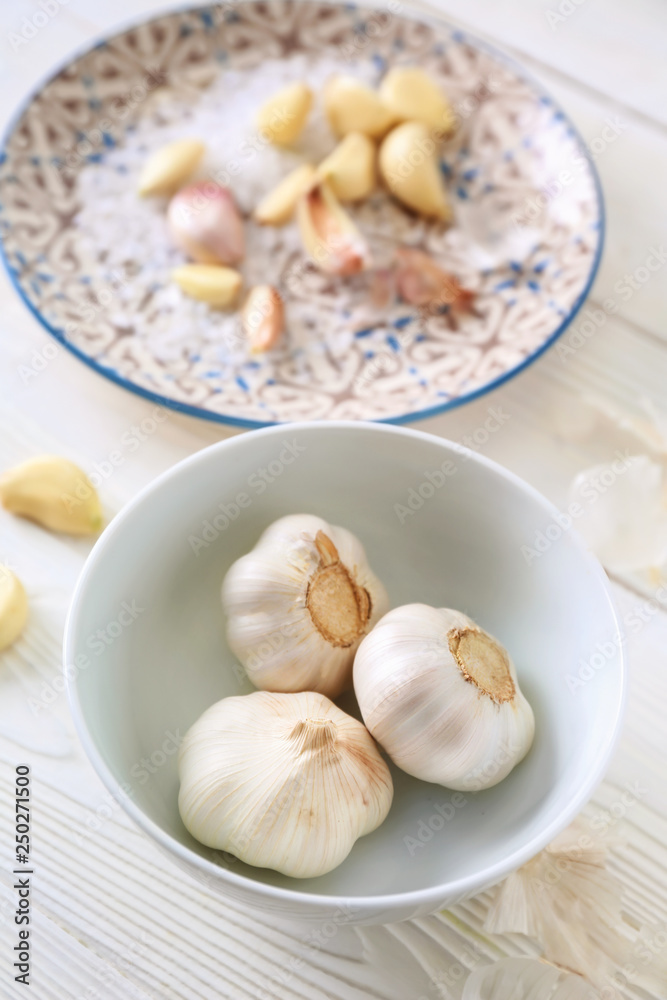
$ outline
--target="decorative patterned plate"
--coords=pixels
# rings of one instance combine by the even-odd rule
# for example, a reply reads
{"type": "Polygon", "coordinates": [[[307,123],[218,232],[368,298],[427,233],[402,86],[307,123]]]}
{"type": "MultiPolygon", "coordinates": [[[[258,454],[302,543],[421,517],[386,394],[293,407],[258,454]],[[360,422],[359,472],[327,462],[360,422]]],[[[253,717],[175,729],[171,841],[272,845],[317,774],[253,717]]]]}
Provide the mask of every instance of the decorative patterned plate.
{"type": "Polygon", "coordinates": [[[167,406],[206,418],[248,427],[309,418],[404,421],[432,415],[480,395],[518,372],[550,345],[575,316],[595,277],[603,240],[602,199],[597,176],[582,141],[552,99],[503,56],[445,26],[377,10],[290,0],[231,3],[169,14],[117,34],[72,61],[30,98],[9,132],[0,169],[0,220],[5,260],[15,286],[43,325],[64,345],[109,379],[167,406]],[[322,112],[317,110],[301,141],[301,153],[271,149],[254,130],[252,110],[285,80],[306,79],[317,89],[337,69],[376,83],[390,65],[419,64],[443,84],[459,121],[454,137],[442,147],[442,168],[454,207],[455,222],[449,229],[413,217],[380,192],[355,211],[378,257],[395,241],[427,249],[475,295],[473,312],[426,314],[393,299],[381,312],[369,305],[367,279],[331,280],[302,263],[292,225],[277,231],[249,224],[246,281],[271,280],[288,289],[288,333],[282,348],[250,358],[238,333],[238,316],[215,312],[186,298],[169,282],[169,270],[183,258],[168,244],[162,203],[136,197],[136,176],[150,150],[176,136],[202,135],[208,150],[202,174],[230,184],[245,211],[297,161],[333,146],[322,112]]]}

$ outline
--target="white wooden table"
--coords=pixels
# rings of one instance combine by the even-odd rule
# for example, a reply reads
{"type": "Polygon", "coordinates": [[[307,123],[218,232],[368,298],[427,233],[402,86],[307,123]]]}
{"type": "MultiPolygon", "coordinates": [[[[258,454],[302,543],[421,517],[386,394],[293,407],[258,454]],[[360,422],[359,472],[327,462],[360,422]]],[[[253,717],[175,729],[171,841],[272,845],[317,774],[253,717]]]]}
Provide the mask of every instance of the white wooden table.
{"type": "MultiPolygon", "coordinates": [[[[77,743],[60,680],[60,646],[68,600],[90,544],[47,534],[0,511],[0,562],[10,563],[25,582],[31,603],[30,625],[20,642],[0,658],[0,996],[25,996],[10,967],[15,937],[12,863],[14,766],[26,760],[33,769],[34,897],[32,995],[40,1000],[243,998],[422,1000],[453,995],[464,969],[505,954],[534,954],[531,944],[517,937],[490,938],[481,932],[487,898],[457,907],[455,918],[446,915],[384,928],[342,928],[324,949],[303,930],[264,919],[205,891],[174,868],[111,801],[77,743]]],[[[611,118],[618,134],[597,156],[608,208],[608,240],[591,304],[615,297],[621,308],[577,350],[562,359],[554,349],[514,381],[471,405],[420,424],[422,429],[460,441],[484,423],[489,406],[502,406],[510,417],[483,449],[563,506],[571,477],[585,466],[612,458],[617,447],[645,450],[622,424],[643,418],[642,401],[649,398],[667,415],[667,265],[623,301],[616,286],[667,239],[667,13],[663,0],[453,0],[439,0],[437,7],[452,20],[512,52],[551,90],[590,143],[601,136],[611,118]]],[[[613,838],[613,869],[623,881],[627,910],[657,933],[667,928],[667,609],[650,602],[661,581],[654,575],[613,581],[621,618],[642,622],[626,629],[632,681],[624,734],[605,780],[587,811],[613,838]],[[623,788],[633,783],[641,791],[631,806],[623,805],[623,788]]],[[[0,469],[38,450],[67,454],[89,470],[115,450],[125,431],[149,415],[154,405],[115,387],[54,346],[11,290],[3,273],[0,279],[0,469]]],[[[72,51],[104,30],[166,6],[162,0],[52,0],[0,0],[0,116],[2,127],[23,94],[72,51]],[[17,48],[15,38],[41,8],[49,13],[31,39],[17,48]]],[[[110,516],[160,471],[233,431],[172,413],[105,481],[101,491],[110,516]]],[[[619,987],[618,997],[649,997],[630,985],[619,987]]]]}

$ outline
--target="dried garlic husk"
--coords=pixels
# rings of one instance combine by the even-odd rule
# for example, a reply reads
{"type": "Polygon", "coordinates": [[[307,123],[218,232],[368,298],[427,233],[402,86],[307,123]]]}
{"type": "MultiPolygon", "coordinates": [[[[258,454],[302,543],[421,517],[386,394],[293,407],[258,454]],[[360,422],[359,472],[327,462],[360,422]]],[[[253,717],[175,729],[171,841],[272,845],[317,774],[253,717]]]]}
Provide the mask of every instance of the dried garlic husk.
{"type": "Polygon", "coordinates": [[[284,329],[284,303],[279,293],[272,285],[261,285],[252,287],[244,304],[241,315],[243,329],[252,353],[261,353],[274,347],[281,339],[284,329]]]}
{"type": "Polygon", "coordinates": [[[650,933],[629,920],[623,903],[621,883],[607,868],[609,850],[607,845],[591,836],[582,821],[578,821],[541,852],[500,884],[484,924],[485,930],[494,933],[522,933],[540,944],[545,959],[583,975],[601,988],[612,982],[615,970],[632,965],[636,971],[635,984],[653,992],[658,984],[667,982],[667,956],[650,948],[650,933]],[[641,953],[651,956],[651,963],[636,961],[641,953]]]}
{"type": "Polygon", "coordinates": [[[379,89],[379,95],[383,104],[396,121],[421,121],[438,135],[446,135],[452,132],[455,124],[455,117],[450,104],[433,79],[424,71],[417,67],[394,67],[384,76],[379,89]]]}
{"type": "Polygon", "coordinates": [[[389,771],[364,725],[338,709],[326,696],[312,692],[280,694],[261,692],[227,698],[210,707],[187,732],[180,749],[179,768],[180,781],[179,810],[185,826],[196,839],[210,847],[229,852],[250,865],[273,869],[296,878],[318,877],[338,866],[347,856],[356,840],[376,829],[385,819],[392,801],[393,787],[389,771]]]}
{"type": "Polygon", "coordinates": [[[197,263],[230,265],[238,263],[244,257],[245,245],[243,222],[232,194],[229,190],[211,181],[201,181],[181,189],[171,200],[167,212],[168,226],[173,239],[197,263]]]}
{"type": "Polygon", "coordinates": [[[374,189],[376,182],[375,160],[376,156],[375,144],[362,132],[350,132],[324,161],[317,167],[317,176],[328,183],[335,196],[342,201],[357,201],[367,197],[374,189]]]}
{"type": "Polygon", "coordinates": [[[413,305],[434,307],[449,306],[458,311],[465,311],[469,309],[474,297],[472,292],[463,288],[455,277],[440,268],[428,254],[415,248],[401,247],[397,250],[396,286],[403,300],[413,305]]]}
{"type": "Polygon", "coordinates": [[[16,575],[6,566],[0,564],[0,651],[9,647],[19,638],[25,626],[28,615],[28,606],[27,597],[23,585],[16,575]]]}
{"type": "Polygon", "coordinates": [[[299,200],[297,207],[297,218],[304,248],[314,264],[321,270],[327,273],[342,275],[349,275],[365,269],[370,261],[368,245],[355,225],[337,200],[328,183],[321,181],[314,185],[299,200]]]}
{"type": "Polygon", "coordinates": [[[535,732],[533,711],[519,689],[515,669],[505,649],[464,614],[450,609],[436,609],[420,603],[397,608],[386,614],[359,646],[354,663],[354,688],[364,721],[370,732],[399,767],[418,778],[460,790],[482,790],[500,782],[528,752],[535,732]]]}
{"type": "Polygon", "coordinates": [[[508,958],[493,962],[471,972],[464,985],[460,1000],[599,1000],[586,980],[570,972],[531,958],[508,958]]]}
{"type": "Polygon", "coordinates": [[[205,151],[205,145],[198,140],[182,139],[165,145],[152,154],[145,165],[139,180],[139,194],[143,196],[169,196],[187,180],[196,168],[205,151]]]}
{"type": "Polygon", "coordinates": [[[421,122],[408,121],[393,129],[384,139],[379,152],[379,171],[391,193],[408,207],[421,214],[448,222],[452,221],[452,214],[439,164],[438,144],[430,134],[427,126],[421,122]]]}
{"type": "Polygon", "coordinates": [[[3,473],[0,477],[0,502],[9,512],[34,521],[50,530],[75,535],[86,535],[95,534],[102,528],[102,511],[97,491],[86,474],[72,462],[59,456],[45,455],[30,459],[3,473]]]}
{"type": "Polygon", "coordinates": [[[258,113],[257,118],[258,128],[265,132],[270,141],[277,145],[288,146],[295,142],[304,127],[312,105],[313,97],[312,92],[306,84],[297,82],[287,86],[267,100],[258,113]]]}
{"type": "Polygon", "coordinates": [[[334,698],[350,684],[352,663],[359,642],[388,608],[386,591],[368,565],[363,546],[349,530],[331,525],[319,517],[305,514],[282,517],[266,530],[253,550],[233,564],[223,582],[222,601],[227,620],[227,637],[229,646],[244,666],[252,683],[261,689],[279,691],[317,691],[334,698]]]}
{"type": "Polygon", "coordinates": [[[582,510],[575,523],[577,529],[604,566],[613,572],[627,572],[662,566],[667,559],[667,509],[662,467],[645,455],[627,455],[619,452],[614,461],[589,468],[578,474],[571,485],[569,493],[570,506],[577,503],[582,510]]]}

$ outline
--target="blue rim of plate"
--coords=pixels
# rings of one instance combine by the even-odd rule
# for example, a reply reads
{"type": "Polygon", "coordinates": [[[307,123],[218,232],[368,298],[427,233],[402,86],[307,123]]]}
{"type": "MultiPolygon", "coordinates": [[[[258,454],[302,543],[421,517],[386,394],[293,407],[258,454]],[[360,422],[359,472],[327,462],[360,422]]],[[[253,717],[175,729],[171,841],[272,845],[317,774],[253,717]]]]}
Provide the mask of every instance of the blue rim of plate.
{"type": "MultiPolygon", "coordinates": [[[[456,27],[444,18],[421,15],[401,14],[402,18],[429,25],[449,27],[454,39],[464,41],[473,47],[486,52],[508,67],[531,87],[537,96],[546,98],[557,111],[580,147],[580,153],[587,161],[597,198],[598,212],[596,223],[599,236],[595,254],[585,286],[568,314],[547,340],[521,362],[484,386],[432,407],[387,418],[378,418],[371,423],[402,424],[431,418],[480,398],[498,388],[519,374],[544,354],[568,328],[584,304],[596,278],[603,252],[606,232],[606,218],[603,191],[598,173],[585,142],[569,117],[546,89],[511,56],[471,34],[456,27]]],[[[278,421],[261,421],[229,416],[177,401],[137,385],[111,369],[99,363],[68,341],[61,330],[51,325],[29,299],[18,281],[5,253],[4,238],[0,237],[0,257],[12,285],[30,312],[58,343],[93,370],[111,382],[137,395],[176,412],[224,425],[246,429],[257,429],[290,422],[278,421]]],[[[0,163],[4,162],[8,142],[23,115],[42,90],[72,63],[97,47],[128,31],[170,15],[210,9],[211,5],[194,3],[167,8],[151,16],[133,19],[98,36],[77,49],[35,86],[16,109],[0,139],[0,163]]],[[[344,3],[345,7],[373,10],[372,6],[344,3]]],[[[305,4],[309,0],[296,0],[305,4]]],[[[330,6],[343,6],[332,2],[330,6]]]]}

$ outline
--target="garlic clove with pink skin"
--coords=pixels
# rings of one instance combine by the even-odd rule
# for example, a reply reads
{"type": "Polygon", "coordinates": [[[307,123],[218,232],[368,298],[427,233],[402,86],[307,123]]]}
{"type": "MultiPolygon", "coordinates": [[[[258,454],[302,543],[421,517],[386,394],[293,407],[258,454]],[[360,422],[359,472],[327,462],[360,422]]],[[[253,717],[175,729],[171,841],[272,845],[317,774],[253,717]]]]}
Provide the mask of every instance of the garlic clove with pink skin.
{"type": "Polygon", "coordinates": [[[315,266],[325,273],[340,275],[350,275],[366,269],[370,262],[369,247],[350,217],[341,206],[327,182],[319,180],[299,200],[297,207],[297,217],[302,241],[305,249],[315,266]]]}
{"type": "Polygon", "coordinates": [[[244,332],[248,341],[251,353],[261,353],[274,347],[281,339],[284,329],[284,303],[279,293],[272,285],[258,285],[251,289],[243,306],[241,317],[244,332]]]}
{"type": "Polygon", "coordinates": [[[193,183],[179,191],[171,200],[168,207],[167,218],[170,233],[176,244],[196,262],[204,264],[234,265],[243,258],[245,251],[245,239],[243,221],[231,192],[213,181],[207,180],[193,183]]]}

